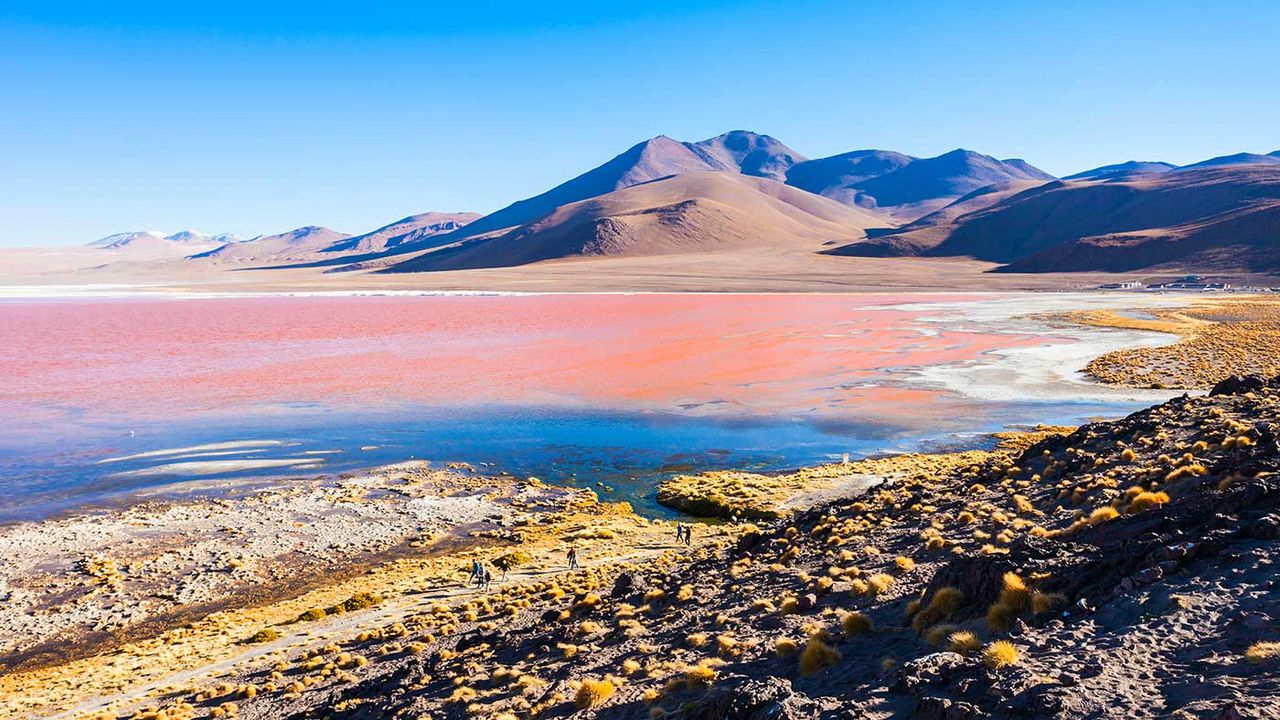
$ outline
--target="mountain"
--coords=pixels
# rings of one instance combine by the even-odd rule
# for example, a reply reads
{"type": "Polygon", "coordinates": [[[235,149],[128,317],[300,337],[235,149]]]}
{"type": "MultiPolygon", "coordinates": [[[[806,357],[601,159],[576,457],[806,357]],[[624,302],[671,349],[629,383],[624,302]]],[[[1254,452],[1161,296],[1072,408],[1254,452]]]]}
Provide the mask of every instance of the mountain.
{"type": "Polygon", "coordinates": [[[92,247],[118,251],[126,251],[132,254],[184,255],[209,250],[239,239],[232,234],[211,235],[188,230],[184,230],[169,235],[156,231],[138,231],[113,234],[88,244],[92,247]]]}
{"type": "Polygon", "coordinates": [[[637,184],[684,172],[696,172],[714,169],[704,157],[691,150],[689,145],[664,136],[660,136],[635,145],[602,165],[569,180],[539,195],[519,201],[469,224],[457,235],[468,236],[525,224],[545,215],[557,207],[607,193],[637,184]]]}
{"type": "Polygon", "coordinates": [[[860,150],[795,164],[786,174],[786,183],[809,192],[822,195],[846,204],[874,208],[876,200],[857,189],[860,183],[896,170],[915,161],[913,157],[892,151],[872,150],[860,150]]]}
{"type": "Polygon", "coordinates": [[[174,242],[188,244],[223,244],[242,241],[240,237],[230,233],[225,233],[213,235],[208,235],[194,231],[187,230],[183,230],[166,237],[166,239],[174,242]]]}
{"type": "Polygon", "coordinates": [[[804,162],[806,158],[770,136],[736,129],[716,137],[695,143],[688,147],[705,160],[710,168],[720,170],[733,170],[746,175],[761,177],[781,182],[785,181],[789,169],[798,163],[804,162]]]}
{"type": "Polygon", "coordinates": [[[191,259],[227,260],[241,262],[257,260],[270,260],[275,261],[307,258],[322,250],[350,237],[350,235],[319,226],[306,226],[287,232],[274,235],[261,235],[245,241],[228,243],[211,250],[192,255],[191,259]]]}
{"type": "Polygon", "coordinates": [[[407,217],[367,233],[343,239],[322,249],[325,253],[360,253],[379,252],[384,250],[409,244],[455,231],[480,217],[477,213],[464,212],[454,213],[429,212],[407,217]]]}
{"type": "Polygon", "coordinates": [[[1022,192],[1045,185],[1040,180],[1017,180],[982,187],[921,218],[885,233],[877,234],[873,239],[827,250],[825,254],[866,257],[902,257],[920,255],[945,241],[958,224],[962,223],[970,216],[1022,192]]]}
{"type": "Polygon", "coordinates": [[[751,250],[789,250],[815,251],[832,242],[846,243],[865,237],[865,228],[884,226],[885,220],[873,214],[767,179],[724,171],[686,173],[626,188],[561,207],[535,221],[509,231],[471,239],[426,253],[390,268],[391,272],[425,271],[512,266],[547,260],[581,257],[661,255],[751,250]]]}
{"type": "Polygon", "coordinates": [[[1093,179],[1121,175],[1168,172],[1178,167],[1170,163],[1155,161],[1128,161],[1122,163],[1106,165],[1077,173],[1062,178],[1068,180],[1093,179]]]}
{"type": "Polygon", "coordinates": [[[1178,168],[1180,170],[1196,169],[1198,168],[1261,164],[1267,165],[1272,164],[1280,164],[1280,157],[1274,153],[1270,155],[1264,155],[1248,153],[1238,153],[1232,155],[1220,156],[1178,168]]]}
{"type": "Polygon", "coordinates": [[[999,160],[992,157],[961,149],[932,158],[917,158],[893,151],[861,150],[797,164],[788,172],[787,183],[847,204],[879,209],[895,217],[913,221],[983,187],[1022,180],[1049,181],[1054,177],[1019,159],[999,160]]]}
{"type": "Polygon", "coordinates": [[[804,158],[773,138],[744,131],[734,131],[694,144],[659,136],[637,144],[605,163],[543,193],[517,202],[473,222],[455,234],[455,239],[472,236],[525,224],[544,216],[558,207],[642,183],[682,173],[727,170],[768,177],[785,174],[786,168],[804,158]]]}
{"type": "Polygon", "coordinates": [[[933,158],[917,159],[895,170],[858,183],[856,189],[875,199],[877,207],[889,209],[895,215],[915,219],[985,186],[1016,180],[1053,181],[1054,177],[1023,162],[1010,163],[964,149],[958,149],[933,158]]]}
{"type": "Polygon", "coordinates": [[[1002,270],[1012,272],[1124,271],[1162,266],[1199,270],[1243,270],[1257,273],[1280,269],[1280,163],[1202,168],[1089,181],[1057,181],[1022,191],[981,210],[958,218],[944,241],[922,254],[934,256],[967,256],[1006,264],[1002,270]]]}

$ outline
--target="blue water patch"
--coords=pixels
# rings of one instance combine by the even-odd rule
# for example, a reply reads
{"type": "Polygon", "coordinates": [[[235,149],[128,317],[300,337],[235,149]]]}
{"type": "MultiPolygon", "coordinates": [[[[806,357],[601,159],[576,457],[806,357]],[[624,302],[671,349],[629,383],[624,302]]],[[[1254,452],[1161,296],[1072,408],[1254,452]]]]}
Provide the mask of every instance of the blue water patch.
{"type": "Polygon", "coordinates": [[[1138,406],[1121,404],[1028,402],[957,404],[956,412],[905,428],[876,420],[873,414],[856,418],[808,417],[712,417],[680,414],[527,408],[399,408],[365,412],[333,411],[320,407],[293,407],[284,412],[145,425],[83,428],[53,438],[34,436],[0,438],[0,522],[45,517],[78,507],[119,501],[140,490],[162,488],[165,494],[224,491],[229,480],[331,476],[412,459],[427,460],[438,465],[454,461],[472,463],[483,473],[538,477],[547,482],[594,489],[605,499],[627,500],[647,515],[671,514],[653,501],[657,483],[675,474],[718,469],[774,471],[888,451],[911,451],[975,445],[977,434],[1037,422],[1072,424],[1095,417],[1122,415],[1138,406]],[[185,472],[186,463],[265,460],[300,463],[292,467],[234,468],[216,472],[185,472]],[[138,455],[171,449],[230,443],[246,443],[166,454],[138,455]]]}

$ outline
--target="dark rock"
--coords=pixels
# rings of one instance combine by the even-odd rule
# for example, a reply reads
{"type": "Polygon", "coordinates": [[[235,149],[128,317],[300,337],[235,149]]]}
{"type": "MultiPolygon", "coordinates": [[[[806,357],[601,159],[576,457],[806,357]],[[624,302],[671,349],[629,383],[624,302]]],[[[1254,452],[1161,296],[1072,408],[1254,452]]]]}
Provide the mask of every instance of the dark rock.
{"type": "Polygon", "coordinates": [[[1272,539],[1280,537],[1280,515],[1273,513],[1264,516],[1253,522],[1249,527],[1249,535],[1254,538],[1263,539],[1272,539]]]}
{"type": "Polygon", "coordinates": [[[1215,717],[1215,720],[1243,720],[1243,718],[1239,711],[1233,706],[1225,706],[1215,717]]]}
{"type": "Polygon", "coordinates": [[[1230,376],[1216,383],[1209,393],[1210,397],[1225,395],[1239,395],[1251,392],[1257,392],[1266,388],[1277,386],[1277,379],[1268,379],[1258,375],[1248,375],[1244,376],[1230,376]]]}
{"type": "Polygon", "coordinates": [[[1158,566],[1152,566],[1137,572],[1134,576],[1134,581],[1144,584],[1149,584],[1160,580],[1164,574],[1163,570],[1158,566]]]}
{"type": "Polygon", "coordinates": [[[1063,704],[1061,695],[1063,691],[1061,685],[1050,683],[1040,683],[1033,686],[1013,697],[1007,707],[1012,714],[1035,718],[1051,716],[1062,710],[1063,704]]]}
{"type": "Polygon", "coordinates": [[[1102,661],[1096,658],[1090,658],[1085,660],[1080,670],[1079,675],[1084,678],[1096,677],[1102,674],[1104,667],[1102,661]]]}
{"type": "Polygon", "coordinates": [[[1236,620],[1246,629],[1252,631],[1260,631],[1268,629],[1272,624],[1272,619],[1268,616],[1262,613],[1254,612],[1245,612],[1236,620]]]}
{"type": "Polygon", "coordinates": [[[962,655],[952,652],[938,652],[904,663],[897,671],[894,687],[897,691],[910,694],[920,693],[926,687],[947,685],[955,673],[966,665],[966,659],[962,655]]]}
{"type": "Polygon", "coordinates": [[[818,600],[816,594],[812,593],[807,593],[797,597],[797,606],[802,611],[808,611],[814,609],[817,605],[818,600]]]}
{"type": "Polygon", "coordinates": [[[616,599],[627,596],[634,591],[635,583],[634,573],[624,572],[617,577],[611,592],[611,597],[616,599]]]}
{"type": "Polygon", "coordinates": [[[818,709],[810,698],[794,691],[789,681],[779,677],[768,677],[758,680],[737,676],[719,681],[717,685],[700,699],[685,706],[682,717],[692,720],[808,720],[817,716],[818,709]]]}
{"type": "Polygon", "coordinates": [[[977,720],[988,716],[975,706],[966,702],[954,701],[946,698],[929,696],[921,698],[917,702],[915,710],[915,717],[919,720],[977,720]]]}

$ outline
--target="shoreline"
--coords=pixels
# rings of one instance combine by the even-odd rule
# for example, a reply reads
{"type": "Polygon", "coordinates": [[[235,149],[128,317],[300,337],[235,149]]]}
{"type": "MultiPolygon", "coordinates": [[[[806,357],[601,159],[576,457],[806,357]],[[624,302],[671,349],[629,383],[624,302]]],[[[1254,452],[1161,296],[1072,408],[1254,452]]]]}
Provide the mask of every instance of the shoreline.
{"type": "MultiPolygon", "coordinates": [[[[540,587],[561,574],[562,554],[570,543],[585,554],[582,587],[589,590],[636,563],[664,566],[687,552],[672,543],[673,522],[636,515],[626,503],[604,503],[592,490],[545,484],[535,478],[484,475],[464,463],[438,469],[422,462],[406,462],[346,475],[246,490],[241,497],[182,500],[147,499],[113,510],[0,526],[0,638],[11,639],[0,647],[0,710],[37,717],[90,717],[108,706],[114,714],[189,695],[219,677],[244,673],[278,658],[341,642],[359,644],[359,636],[426,614],[471,614],[478,597],[464,587],[466,565],[473,559],[491,563],[517,551],[529,557],[498,590],[507,601],[523,587],[540,587]],[[341,606],[365,592],[379,600],[339,618],[319,610],[341,606]],[[267,629],[271,640],[248,642],[267,629]]],[[[810,507],[869,494],[879,497],[973,467],[1009,467],[1018,452],[1050,437],[1060,444],[1065,429],[1045,428],[1033,433],[1008,434],[1009,447],[866,458],[847,465],[810,466],[779,474],[721,473],[696,491],[704,496],[724,493],[721,479],[737,483],[747,476],[766,479],[763,495],[753,498],[749,481],[744,496],[780,508],[779,516],[804,513],[810,507]]],[[[698,525],[694,554],[726,547],[751,525],[698,525]]]]}

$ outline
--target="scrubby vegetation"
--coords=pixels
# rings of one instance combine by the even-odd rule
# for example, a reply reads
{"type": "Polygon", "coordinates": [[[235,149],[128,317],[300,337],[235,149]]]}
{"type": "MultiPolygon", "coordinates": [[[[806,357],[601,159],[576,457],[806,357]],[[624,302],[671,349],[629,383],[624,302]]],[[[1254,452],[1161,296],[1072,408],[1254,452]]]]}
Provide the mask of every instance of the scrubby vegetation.
{"type": "Polygon", "coordinates": [[[1139,387],[1205,389],[1230,376],[1252,374],[1271,377],[1280,372],[1280,304],[1271,299],[1252,298],[1240,299],[1231,298],[1199,302],[1183,310],[1155,309],[1151,320],[1137,319],[1109,311],[1081,312],[1068,316],[1072,321],[1095,325],[1176,333],[1183,337],[1177,343],[1164,347],[1124,349],[1106,354],[1089,363],[1085,371],[1106,382],[1139,387]]]}
{"type": "Polygon", "coordinates": [[[1162,697],[1160,711],[1216,719],[1228,708],[1268,708],[1278,697],[1268,674],[1280,660],[1272,551],[1280,535],[1280,389],[1249,380],[1207,397],[1176,399],[1121,420],[1031,436],[994,450],[966,452],[894,478],[864,494],[801,511],[765,526],[730,526],[698,548],[674,546],[653,560],[526,578],[328,646],[294,653],[236,679],[225,696],[183,697],[207,712],[224,702],[274,710],[253,717],[334,717],[548,718],[587,713],[600,717],[736,717],[728,709],[790,720],[846,716],[877,718],[1154,717],[1152,697],[1162,697]],[[231,694],[248,683],[260,689],[252,699],[231,694]]]}

